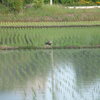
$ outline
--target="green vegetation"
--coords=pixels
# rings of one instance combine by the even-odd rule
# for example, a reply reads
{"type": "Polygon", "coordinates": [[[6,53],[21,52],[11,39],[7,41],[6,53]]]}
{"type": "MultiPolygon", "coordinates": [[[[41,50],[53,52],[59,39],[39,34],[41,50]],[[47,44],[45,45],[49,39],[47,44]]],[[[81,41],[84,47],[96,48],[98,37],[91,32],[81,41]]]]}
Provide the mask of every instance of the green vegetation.
{"type": "Polygon", "coordinates": [[[37,47],[45,47],[45,42],[49,40],[53,41],[53,45],[54,47],[57,46],[61,47],[66,46],[91,46],[100,45],[100,28],[98,27],[93,27],[89,28],[51,28],[53,29],[49,28],[35,29],[36,28],[31,29],[33,28],[25,29],[0,29],[0,46],[23,46],[21,47],[25,46],[28,47],[26,46],[37,47]]]}
{"type": "Polygon", "coordinates": [[[1,4],[2,4],[9,8],[9,10],[16,12],[16,11],[19,12],[23,9],[26,4],[32,4],[33,3],[35,8],[41,7],[43,3],[43,0],[28,0],[30,1],[26,0],[1,0],[1,4]]]}
{"type": "Polygon", "coordinates": [[[19,12],[23,7],[23,5],[24,1],[22,0],[2,0],[2,2],[1,3],[7,7],[12,11],[18,11],[19,12]]]}
{"type": "Polygon", "coordinates": [[[100,25],[100,21],[80,21],[78,22],[0,22],[0,26],[56,26],[69,25],[100,25]]]}
{"type": "MultiPolygon", "coordinates": [[[[57,3],[57,5],[53,5],[51,6],[47,4],[42,6],[43,2],[45,3],[46,1],[48,4],[48,0],[29,0],[31,1],[25,0],[5,0],[3,1],[1,0],[0,7],[0,26],[44,26],[50,26],[55,25],[53,26],[68,25],[100,25],[100,10],[99,8],[91,9],[69,9],[64,6],[60,5],[58,5],[58,3],[62,4],[66,4],[66,0],[54,0],[54,3],[57,3]]],[[[52,45],[55,46],[62,46],[60,47],[67,46],[87,46],[100,45],[99,39],[100,35],[98,34],[100,31],[99,32],[99,27],[93,27],[91,28],[55,28],[49,29],[51,28],[45,29],[2,29],[1,27],[0,32],[0,46],[25,46],[40,47],[44,47],[44,43],[49,40],[52,40],[54,44],[52,45]],[[41,40],[40,38],[41,36],[41,40]]],[[[71,4],[73,3],[70,3],[75,1],[73,0],[69,0],[69,3],[71,4]]],[[[80,0],[76,1],[75,2],[79,2],[79,1],[80,0]]]]}
{"type": "Polygon", "coordinates": [[[59,6],[57,5],[49,6],[51,5],[46,5],[42,6],[42,8],[37,8],[39,9],[33,8],[35,7],[23,9],[23,11],[18,14],[19,13],[15,14],[17,13],[14,14],[13,12],[9,12],[8,8],[3,6],[3,7],[1,6],[0,8],[3,8],[1,9],[0,10],[0,20],[1,22],[4,21],[18,21],[16,22],[20,21],[24,21],[22,22],[28,21],[32,22],[32,21],[36,22],[47,21],[67,21],[65,22],[72,21],[100,21],[100,10],[99,8],[91,9],[69,9],[64,7],[60,5],[59,6]]]}
{"type": "MultiPolygon", "coordinates": [[[[53,3],[56,4],[70,5],[74,5],[72,6],[79,5],[96,5],[97,3],[96,2],[100,2],[100,0],[53,0],[53,3]]],[[[51,1],[49,0],[44,0],[44,3],[49,3],[51,1]]],[[[100,3],[99,3],[99,4],[100,4],[100,3]]]]}
{"type": "MultiPolygon", "coordinates": [[[[1,94],[8,90],[9,95],[11,91],[16,94],[17,92],[22,95],[23,95],[22,91],[24,91],[25,97],[23,100],[26,100],[26,97],[33,95],[36,97],[36,93],[42,97],[46,97],[45,94],[48,88],[52,94],[52,98],[54,96],[53,87],[53,80],[54,82],[54,91],[58,92],[63,94],[63,88],[59,87],[64,81],[65,85],[64,88],[71,96],[75,97],[76,93],[83,99],[82,92],[80,92],[80,88],[89,84],[98,82],[99,81],[94,82],[94,80],[100,78],[100,72],[99,68],[100,62],[100,49],[82,49],[81,47],[100,47],[100,8],[88,9],[70,9],[66,6],[85,5],[100,5],[100,0],[53,0],[54,5],[48,6],[49,0],[0,0],[0,87],[1,94]],[[58,50],[53,50],[53,48],[48,50],[34,50],[22,49],[23,47],[28,48],[28,47],[47,48],[51,46],[46,45],[47,41],[52,41],[51,47],[56,47],[54,48],[61,47],[59,48],[68,47],[78,47],[78,45],[81,49],[74,50],[72,49],[68,50],[64,49],[58,50]],[[58,26],[62,25],[96,25],[89,27],[72,27],[60,28],[62,27],[57,28],[51,27],[53,28],[21,28],[21,26],[58,26]],[[65,74],[60,70],[65,70],[65,73],[70,75],[67,78],[63,76],[63,79],[57,79],[56,81],[56,76],[62,75],[65,76],[65,74]],[[7,48],[14,48],[18,47],[22,50],[15,50],[7,51],[7,48]],[[45,86],[49,83],[46,82],[52,82],[52,90],[49,86],[45,86]],[[68,86],[75,91],[71,94],[70,90],[65,87],[68,86]],[[60,84],[58,87],[58,81],[60,80],[60,84]],[[11,27],[12,26],[18,26],[17,28],[11,27]],[[53,79],[53,73],[56,74],[53,79]],[[74,85],[70,84],[70,80],[74,85]],[[1,50],[1,49],[5,49],[5,51],[1,50]],[[7,26],[10,26],[8,29],[7,26]],[[31,87],[32,93],[30,90],[31,87]],[[65,69],[68,68],[69,70],[65,69]],[[98,25],[98,27],[95,26],[98,25]],[[77,84],[77,89],[76,87],[77,84]],[[42,89],[42,94],[41,92],[42,89]]],[[[95,89],[94,85],[93,88],[89,87],[89,90],[94,92],[91,97],[95,96],[97,92],[96,88],[100,88],[98,84],[95,89]]],[[[3,94],[6,98],[7,94],[3,94]]],[[[67,98],[65,94],[64,99],[67,98]]],[[[12,96],[17,99],[15,95],[12,96]]]]}
{"type": "MultiPolygon", "coordinates": [[[[49,0],[0,0],[1,4],[2,4],[8,7],[11,11],[15,11],[20,12],[27,4],[31,4],[32,5],[36,8],[38,8],[42,6],[44,2],[45,5],[45,3],[49,3],[51,1],[49,0]]],[[[100,1],[100,0],[53,0],[54,5],[55,4],[70,5],[98,5],[100,1]]]]}

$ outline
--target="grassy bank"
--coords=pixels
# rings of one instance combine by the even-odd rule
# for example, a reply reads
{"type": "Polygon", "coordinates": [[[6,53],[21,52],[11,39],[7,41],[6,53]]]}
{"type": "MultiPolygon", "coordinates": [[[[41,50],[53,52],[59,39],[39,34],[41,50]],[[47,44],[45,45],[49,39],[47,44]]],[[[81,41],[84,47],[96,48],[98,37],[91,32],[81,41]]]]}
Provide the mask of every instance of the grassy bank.
{"type": "Polygon", "coordinates": [[[3,6],[4,7],[0,7],[1,8],[3,9],[0,9],[0,19],[1,23],[3,21],[30,21],[28,22],[32,21],[30,22],[34,21],[32,22],[37,21],[39,22],[44,21],[68,21],[66,22],[71,21],[100,21],[100,10],[99,8],[91,9],[70,9],[63,7],[65,6],[55,5],[51,6],[49,5],[45,5],[41,8],[36,9],[34,8],[30,8],[22,9],[24,10],[19,13],[9,12],[9,8],[8,10],[7,8],[3,6]]]}
{"type": "Polygon", "coordinates": [[[23,46],[42,47],[45,47],[45,42],[49,40],[53,41],[53,45],[54,47],[59,46],[57,47],[70,46],[91,46],[100,45],[100,27],[89,27],[87,28],[51,28],[53,29],[49,28],[37,29],[32,28],[28,29],[0,29],[0,46],[10,46],[15,47],[20,46],[24,47],[23,46]]]}

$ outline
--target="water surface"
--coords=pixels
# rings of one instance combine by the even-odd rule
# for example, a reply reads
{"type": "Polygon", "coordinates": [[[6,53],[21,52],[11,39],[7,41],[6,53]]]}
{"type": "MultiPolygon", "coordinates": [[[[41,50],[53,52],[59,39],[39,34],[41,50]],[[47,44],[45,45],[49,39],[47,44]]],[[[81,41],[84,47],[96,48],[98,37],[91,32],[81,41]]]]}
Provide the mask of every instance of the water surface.
{"type": "Polygon", "coordinates": [[[69,50],[64,49],[60,50],[26,50],[4,51],[0,51],[0,100],[100,100],[100,49],[85,49],[77,50],[79,49],[73,50],[69,50]]]}

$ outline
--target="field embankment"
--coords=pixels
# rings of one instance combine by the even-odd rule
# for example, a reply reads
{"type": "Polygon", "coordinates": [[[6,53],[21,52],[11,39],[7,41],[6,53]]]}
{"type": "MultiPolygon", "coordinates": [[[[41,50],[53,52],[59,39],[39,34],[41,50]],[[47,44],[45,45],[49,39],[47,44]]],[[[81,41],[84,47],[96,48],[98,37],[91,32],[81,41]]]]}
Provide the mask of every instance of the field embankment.
{"type": "Polygon", "coordinates": [[[61,21],[65,22],[64,21],[68,22],[71,21],[71,22],[73,21],[77,22],[75,21],[100,21],[100,8],[88,9],[70,9],[63,7],[65,6],[58,5],[49,6],[51,5],[45,5],[41,8],[35,9],[34,7],[30,8],[23,9],[20,13],[9,12],[9,10],[5,7],[4,6],[1,10],[0,8],[0,22],[10,22],[8,21],[13,22],[19,21],[22,22],[39,22],[43,21],[48,22],[46,21],[53,22],[59,22],[57,21],[63,22],[61,21]]]}

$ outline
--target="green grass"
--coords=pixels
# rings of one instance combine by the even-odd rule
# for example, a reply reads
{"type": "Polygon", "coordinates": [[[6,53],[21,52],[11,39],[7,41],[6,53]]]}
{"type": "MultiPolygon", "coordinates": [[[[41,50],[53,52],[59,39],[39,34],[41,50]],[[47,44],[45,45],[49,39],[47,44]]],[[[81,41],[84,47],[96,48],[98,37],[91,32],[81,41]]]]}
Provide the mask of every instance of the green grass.
{"type": "Polygon", "coordinates": [[[55,26],[66,25],[100,25],[100,21],[80,21],[78,22],[0,22],[0,26],[53,26],[51,25],[55,26]]]}
{"type": "Polygon", "coordinates": [[[33,7],[34,8],[29,8],[25,9],[18,14],[19,13],[15,14],[17,13],[14,14],[13,12],[9,12],[8,9],[4,8],[2,12],[2,10],[0,10],[0,19],[1,23],[3,21],[28,21],[32,22],[33,21],[100,21],[100,9],[96,8],[98,9],[70,9],[63,7],[65,6],[58,5],[49,6],[51,5],[45,5],[41,8],[36,9],[33,7]]]}
{"type": "Polygon", "coordinates": [[[25,29],[0,29],[0,46],[25,46],[40,47],[44,47],[45,42],[49,40],[53,41],[53,46],[61,46],[59,47],[68,46],[89,46],[100,45],[100,27],[93,27],[89,28],[90,27],[86,28],[51,28],[53,29],[49,28],[37,29],[33,28],[25,29]]]}

